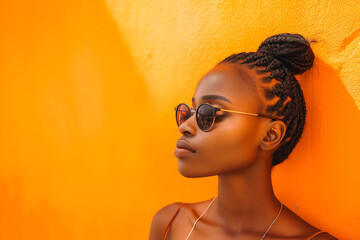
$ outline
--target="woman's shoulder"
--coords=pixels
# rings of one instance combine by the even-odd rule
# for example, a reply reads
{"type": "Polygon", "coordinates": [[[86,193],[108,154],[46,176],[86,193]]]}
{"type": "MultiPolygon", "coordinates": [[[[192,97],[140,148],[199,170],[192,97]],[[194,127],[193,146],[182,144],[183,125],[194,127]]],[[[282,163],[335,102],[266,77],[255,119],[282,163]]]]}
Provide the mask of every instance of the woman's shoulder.
{"type": "Polygon", "coordinates": [[[175,202],[165,206],[158,210],[156,214],[154,216],[153,221],[155,221],[159,223],[166,223],[170,221],[172,217],[180,207],[181,205],[181,207],[185,205],[185,203],[181,202],[175,202]]]}
{"type": "Polygon", "coordinates": [[[181,202],[174,202],[163,207],[157,211],[152,220],[150,231],[150,233],[149,240],[156,239],[161,239],[162,236],[165,231],[168,224],[178,209],[181,205],[186,205],[181,202]]]}
{"type": "Polygon", "coordinates": [[[184,212],[189,211],[197,211],[197,210],[202,208],[207,204],[213,199],[209,199],[203,201],[191,203],[189,202],[175,202],[167,205],[163,207],[155,214],[154,219],[154,220],[159,221],[165,220],[170,220],[177,210],[181,210],[179,208],[183,209],[184,212]]]}
{"type": "Polygon", "coordinates": [[[278,232],[279,235],[285,236],[288,234],[291,236],[304,236],[305,239],[318,240],[336,240],[336,238],[329,233],[315,227],[294,212],[290,209],[284,205],[284,210],[282,213],[282,217],[278,219],[278,224],[274,230],[278,232]]]}
{"type": "Polygon", "coordinates": [[[337,240],[339,239],[326,232],[325,232],[323,233],[322,233],[310,239],[313,240],[337,240]]]}
{"type": "Polygon", "coordinates": [[[161,239],[168,225],[173,217],[178,216],[175,218],[186,218],[189,216],[194,214],[198,216],[199,208],[201,209],[203,205],[206,205],[212,199],[203,201],[191,203],[185,202],[175,202],[167,205],[158,210],[154,216],[152,220],[150,232],[150,236],[149,240],[156,239],[161,239]]]}

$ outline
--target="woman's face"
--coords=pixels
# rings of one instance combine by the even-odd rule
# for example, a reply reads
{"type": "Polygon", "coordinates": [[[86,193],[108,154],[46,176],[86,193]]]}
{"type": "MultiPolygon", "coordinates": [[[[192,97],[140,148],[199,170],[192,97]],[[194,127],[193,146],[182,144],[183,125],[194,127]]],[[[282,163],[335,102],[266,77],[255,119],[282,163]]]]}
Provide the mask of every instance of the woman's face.
{"type": "MultiPolygon", "coordinates": [[[[249,167],[257,161],[260,151],[259,144],[266,134],[265,125],[270,119],[222,111],[220,111],[215,114],[225,116],[215,120],[213,127],[207,132],[200,130],[196,122],[196,118],[194,114],[179,126],[179,130],[183,135],[181,139],[187,142],[196,152],[186,155],[186,157],[179,157],[178,169],[181,174],[186,177],[203,177],[216,175],[224,173],[240,171],[249,167]]],[[[213,106],[225,109],[254,113],[258,113],[262,112],[262,101],[256,88],[255,80],[259,79],[258,74],[253,70],[249,69],[244,65],[238,65],[226,63],[218,65],[208,72],[199,82],[196,88],[191,109],[195,109],[202,103],[208,103],[213,106]],[[231,102],[218,99],[205,99],[209,95],[216,95],[224,97],[231,102]]]]}

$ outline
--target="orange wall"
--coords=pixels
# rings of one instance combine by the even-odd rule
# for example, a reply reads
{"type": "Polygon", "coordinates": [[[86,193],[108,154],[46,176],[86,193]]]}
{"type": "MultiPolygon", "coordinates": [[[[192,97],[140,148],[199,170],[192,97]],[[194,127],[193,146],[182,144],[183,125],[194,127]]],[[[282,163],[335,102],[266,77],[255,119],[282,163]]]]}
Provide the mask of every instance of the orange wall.
{"type": "Polygon", "coordinates": [[[42,0],[28,1],[5,1],[0,9],[0,142],[0,239],[147,239],[152,218],[161,207],[176,201],[193,202],[207,199],[217,195],[217,178],[186,179],[177,172],[177,159],[173,156],[176,140],[181,137],[174,120],[174,107],[180,102],[190,103],[197,83],[204,74],[220,60],[235,52],[254,51],[267,36],[283,32],[296,32],[319,42],[312,46],[317,57],[313,69],[298,78],[303,88],[308,108],[308,116],[303,137],[287,161],[273,169],[273,179],[275,191],[280,200],[304,219],[342,239],[359,239],[360,203],[360,149],[359,145],[360,127],[360,3],[353,1],[311,0],[303,3],[295,0],[267,1],[147,1],[135,0],[49,1],[42,0]]]}

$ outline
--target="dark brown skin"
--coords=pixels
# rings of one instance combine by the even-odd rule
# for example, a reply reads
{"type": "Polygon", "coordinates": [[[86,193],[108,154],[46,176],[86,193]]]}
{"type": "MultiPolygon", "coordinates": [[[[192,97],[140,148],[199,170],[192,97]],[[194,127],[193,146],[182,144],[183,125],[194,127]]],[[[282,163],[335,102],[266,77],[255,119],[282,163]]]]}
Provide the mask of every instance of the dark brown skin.
{"type": "MultiPolygon", "coordinates": [[[[181,139],[189,144],[196,152],[189,157],[179,158],[178,169],[183,176],[190,178],[197,178],[218,175],[218,197],[198,222],[189,239],[194,240],[204,239],[209,240],[223,240],[242,239],[247,240],[260,239],[268,228],[280,210],[280,202],[274,194],[271,179],[271,162],[274,151],[278,148],[280,143],[286,132],[286,125],[281,121],[274,121],[268,118],[263,118],[221,111],[217,115],[225,115],[224,119],[220,118],[208,132],[201,131],[196,122],[195,114],[179,126],[179,131],[183,135],[181,139]]],[[[260,75],[253,69],[249,69],[244,65],[227,64],[217,65],[201,79],[196,88],[192,109],[196,109],[199,104],[206,102],[214,106],[226,109],[254,113],[264,113],[266,103],[259,88],[248,84],[246,79],[257,84],[264,75],[260,75]],[[231,103],[221,100],[202,100],[203,95],[221,95],[233,102],[231,103]]],[[[281,213],[267,234],[265,239],[304,239],[321,230],[306,222],[284,205],[281,213]]],[[[189,203],[183,206],[175,217],[166,239],[171,240],[185,240],[196,220],[208,206],[212,199],[196,203],[189,203]]],[[[152,222],[149,240],[160,240],[167,225],[180,203],[178,202],[166,206],[159,210],[152,222]]],[[[322,233],[312,239],[337,239],[327,233],[322,233]]]]}

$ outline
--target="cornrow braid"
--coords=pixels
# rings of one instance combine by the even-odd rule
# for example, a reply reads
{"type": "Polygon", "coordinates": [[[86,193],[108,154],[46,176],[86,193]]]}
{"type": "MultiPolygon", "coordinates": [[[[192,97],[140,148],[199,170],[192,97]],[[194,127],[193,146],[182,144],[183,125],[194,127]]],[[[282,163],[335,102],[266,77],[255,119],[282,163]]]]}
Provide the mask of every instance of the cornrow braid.
{"type": "Polygon", "coordinates": [[[282,33],[270,37],[263,41],[256,52],[243,52],[231,55],[218,63],[217,65],[224,63],[246,64],[251,69],[255,68],[258,74],[271,73],[267,76],[265,76],[261,79],[263,83],[269,83],[274,79],[280,82],[275,84],[272,88],[264,88],[266,100],[273,100],[276,96],[280,99],[274,104],[269,104],[266,108],[266,112],[275,116],[282,118],[287,127],[285,135],[281,142],[280,146],[274,153],[272,161],[272,167],[284,161],[290,154],[300,139],[304,128],[306,116],[306,106],[305,101],[301,87],[294,75],[302,74],[313,66],[313,62],[315,57],[309,43],[304,37],[299,34],[282,33]]]}

